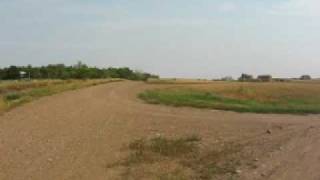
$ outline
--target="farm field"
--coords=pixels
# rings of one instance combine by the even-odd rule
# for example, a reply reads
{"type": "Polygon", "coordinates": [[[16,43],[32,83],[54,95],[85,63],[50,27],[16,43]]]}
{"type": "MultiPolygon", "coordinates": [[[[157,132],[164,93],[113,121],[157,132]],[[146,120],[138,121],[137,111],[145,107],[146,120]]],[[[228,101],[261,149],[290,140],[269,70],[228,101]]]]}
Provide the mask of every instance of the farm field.
{"type": "Polygon", "coordinates": [[[261,113],[224,111],[208,108],[197,108],[185,106],[177,107],[147,103],[139,98],[139,94],[155,90],[186,91],[220,93],[226,97],[246,100],[252,98],[260,102],[277,100],[277,96],[285,94],[289,97],[303,98],[309,102],[316,103],[319,84],[315,83],[296,82],[286,84],[218,82],[201,81],[148,83],[128,81],[106,83],[44,97],[12,109],[0,115],[0,179],[17,180],[21,179],[40,180],[73,179],[78,180],[97,179],[120,180],[124,179],[141,180],[187,180],[191,179],[202,180],[220,179],[225,180],[235,179],[244,180],[286,180],[319,179],[320,135],[320,114],[298,114],[292,113],[279,114],[273,113],[265,114],[261,113]],[[315,93],[313,102],[310,93],[315,93]],[[240,85],[244,90],[240,94],[240,85]],[[252,89],[253,93],[247,90],[252,89]]]}
{"type": "MultiPolygon", "coordinates": [[[[203,81],[203,84],[191,83],[189,81],[172,83],[176,85],[169,88],[150,90],[140,94],[140,98],[150,103],[171,105],[176,106],[188,106],[202,108],[208,108],[241,112],[270,113],[291,113],[295,114],[320,113],[320,81],[284,82],[273,82],[267,83],[255,82],[216,82],[212,83],[203,81]]],[[[158,84],[162,82],[168,83],[171,81],[159,81],[158,84]]]]}

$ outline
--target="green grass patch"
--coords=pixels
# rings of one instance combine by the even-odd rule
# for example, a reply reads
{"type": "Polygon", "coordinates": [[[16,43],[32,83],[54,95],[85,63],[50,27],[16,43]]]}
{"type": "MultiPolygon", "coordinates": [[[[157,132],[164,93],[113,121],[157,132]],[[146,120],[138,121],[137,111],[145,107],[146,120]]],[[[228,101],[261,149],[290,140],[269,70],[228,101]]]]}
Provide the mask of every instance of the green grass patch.
{"type": "Polygon", "coordinates": [[[148,90],[140,94],[139,93],[139,97],[149,103],[158,104],[162,104],[176,106],[189,106],[199,108],[209,108],[221,110],[227,110],[239,112],[267,113],[281,113],[304,114],[316,114],[320,113],[320,102],[301,99],[287,98],[281,98],[277,101],[261,101],[253,99],[238,99],[234,98],[226,97],[217,93],[210,92],[201,90],[195,90],[180,88],[177,89],[166,89],[148,90]]]}
{"type": "Polygon", "coordinates": [[[19,99],[23,96],[22,95],[21,93],[15,93],[17,92],[13,93],[10,93],[4,96],[5,101],[14,101],[19,99]]]}

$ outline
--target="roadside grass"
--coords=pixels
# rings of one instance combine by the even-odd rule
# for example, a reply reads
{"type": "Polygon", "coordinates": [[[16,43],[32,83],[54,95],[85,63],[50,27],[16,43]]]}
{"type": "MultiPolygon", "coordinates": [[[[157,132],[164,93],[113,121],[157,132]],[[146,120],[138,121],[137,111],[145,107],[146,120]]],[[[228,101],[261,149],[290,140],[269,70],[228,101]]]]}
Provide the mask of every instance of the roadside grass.
{"type": "Polygon", "coordinates": [[[228,83],[221,83],[202,85],[191,85],[175,86],[167,88],[148,90],[138,95],[140,98],[149,103],[170,105],[175,106],[187,106],[199,108],[209,108],[221,110],[227,110],[239,112],[268,113],[291,114],[316,114],[320,113],[320,88],[319,84],[289,83],[228,83]]]}
{"type": "Polygon", "coordinates": [[[142,179],[175,180],[185,180],[190,179],[209,180],[220,177],[227,177],[231,179],[237,176],[236,168],[241,165],[240,161],[236,160],[235,155],[241,151],[241,146],[229,143],[221,148],[215,148],[211,149],[205,148],[200,148],[201,141],[200,137],[194,135],[180,138],[174,138],[158,137],[150,139],[139,139],[132,142],[128,145],[129,154],[126,158],[119,162],[108,166],[108,168],[117,168],[124,169],[122,175],[123,179],[142,179]]]}
{"type": "Polygon", "coordinates": [[[15,107],[20,105],[34,100],[44,96],[47,96],[66,91],[71,90],[102,84],[111,82],[120,81],[119,79],[99,79],[95,80],[47,80],[23,81],[9,81],[0,83],[0,113],[7,111],[15,107]]]}

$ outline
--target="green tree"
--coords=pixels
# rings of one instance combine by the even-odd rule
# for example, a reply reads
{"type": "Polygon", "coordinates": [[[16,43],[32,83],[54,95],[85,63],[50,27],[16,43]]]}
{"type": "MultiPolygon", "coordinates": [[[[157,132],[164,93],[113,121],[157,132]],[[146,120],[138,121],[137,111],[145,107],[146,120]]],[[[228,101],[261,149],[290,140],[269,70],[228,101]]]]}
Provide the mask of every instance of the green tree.
{"type": "Polygon", "coordinates": [[[51,64],[46,66],[38,67],[32,67],[31,65],[18,67],[16,66],[11,66],[8,68],[0,69],[0,79],[19,79],[20,75],[20,71],[24,71],[34,79],[86,79],[109,78],[120,78],[132,80],[146,80],[154,75],[140,71],[132,71],[129,67],[115,68],[110,68],[106,69],[102,68],[102,69],[95,67],[90,67],[80,61],[76,65],[70,66],[66,66],[63,64],[51,64]]]}
{"type": "Polygon", "coordinates": [[[20,77],[20,71],[18,67],[16,66],[10,66],[6,71],[4,80],[5,79],[19,79],[20,77]]]}

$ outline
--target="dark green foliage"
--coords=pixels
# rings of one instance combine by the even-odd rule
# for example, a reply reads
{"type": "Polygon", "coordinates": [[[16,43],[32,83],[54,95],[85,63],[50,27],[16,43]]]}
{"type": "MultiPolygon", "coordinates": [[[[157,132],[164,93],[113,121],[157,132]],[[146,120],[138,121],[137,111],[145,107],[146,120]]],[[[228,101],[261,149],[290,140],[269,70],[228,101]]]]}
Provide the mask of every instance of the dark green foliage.
{"type": "Polygon", "coordinates": [[[19,68],[15,66],[11,66],[5,70],[4,73],[4,77],[7,79],[18,79],[20,75],[19,72],[19,68]]]}
{"type": "Polygon", "coordinates": [[[5,95],[4,98],[6,101],[12,101],[20,99],[22,95],[18,93],[12,93],[5,95]]]}
{"type": "Polygon", "coordinates": [[[104,68],[90,67],[80,62],[73,66],[67,66],[63,64],[57,64],[39,67],[32,67],[32,65],[16,67],[18,66],[11,66],[7,68],[0,68],[0,80],[11,80],[20,78],[20,71],[23,71],[27,73],[25,78],[29,78],[36,79],[90,79],[113,78],[119,78],[133,80],[141,80],[145,81],[149,78],[154,78],[159,77],[151,74],[131,70],[131,69],[126,67],[120,68],[104,68]]]}

